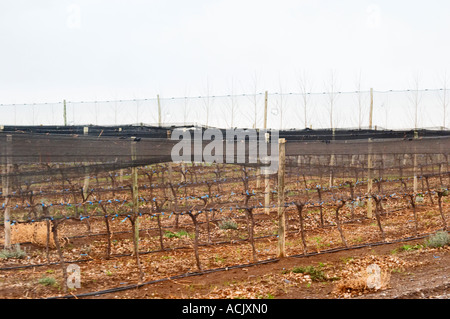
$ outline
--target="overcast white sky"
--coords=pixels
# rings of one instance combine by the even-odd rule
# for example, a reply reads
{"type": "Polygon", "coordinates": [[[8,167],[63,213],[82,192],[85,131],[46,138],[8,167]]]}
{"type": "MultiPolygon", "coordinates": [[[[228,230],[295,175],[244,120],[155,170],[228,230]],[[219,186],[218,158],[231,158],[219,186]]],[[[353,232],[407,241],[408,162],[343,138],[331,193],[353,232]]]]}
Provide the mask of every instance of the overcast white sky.
{"type": "Polygon", "coordinates": [[[154,97],[157,93],[165,97],[205,95],[208,85],[210,94],[230,94],[232,85],[235,93],[253,92],[255,75],[260,91],[298,91],[297,77],[301,70],[308,70],[316,91],[322,91],[332,69],[336,71],[340,91],[354,91],[357,75],[361,69],[363,89],[373,88],[380,90],[408,88],[413,74],[420,71],[422,87],[434,88],[442,86],[439,80],[445,69],[450,70],[450,18],[450,0],[415,1],[313,0],[192,0],[188,1],[176,0],[0,0],[0,103],[49,102],[68,100],[99,100],[154,97]]]}

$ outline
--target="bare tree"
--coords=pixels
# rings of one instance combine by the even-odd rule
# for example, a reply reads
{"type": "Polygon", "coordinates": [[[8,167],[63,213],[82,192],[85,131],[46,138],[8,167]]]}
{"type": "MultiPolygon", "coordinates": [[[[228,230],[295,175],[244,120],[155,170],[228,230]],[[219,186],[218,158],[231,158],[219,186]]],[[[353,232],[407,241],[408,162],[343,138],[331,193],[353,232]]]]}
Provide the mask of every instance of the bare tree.
{"type": "Polygon", "coordinates": [[[327,83],[325,83],[326,91],[327,91],[328,103],[328,107],[330,123],[330,128],[334,130],[334,117],[333,119],[334,113],[334,109],[337,98],[338,89],[337,86],[337,75],[335,70],[331,70],[329,79],[327,83]]]}
{"type": "Polygon", "coordinates": [[[244,94],[248,100],[248,108],[240,109],[239,116],[250,123],[251,123],[252,128],[256,129],[258,126],[258,111],[263,105],[261,102],[262,93],[259,90],[259,74],[255,71],[252,76],[252,85],[248,88],[241,87],[245,92],[246,90],[252,94],[244,94]]]}
{"type": "Polygon", "coordinates": [[[365,104],[363,100],[363,94],[361,90],[362,82],[362,71],[360,70],[357,77],[356,81],[356,85],[357,102],[358,110],[357,108],[358,120],[358,128],[361,129],[363,124],[364,118],[363,114],[365,113],[365,109],[364,106],[365,104]]]}
{"type": "Polygon", "coordinates": [[[139,117],[140,109],[140,103],[139,99],[136,99],[135,97],[136,107],[136,124],[139,124],[140,123],[139,119],[140,121],[140,115],[139,117]]]}
{"type": "Polygon", "coordinates": [[[443,110],[443,128],[444,130],[447,126],[447,110],[449,102],[448,93],[449,77],[447,71],[445,69],[444,73],[441,78],[442,87],[441,89],[442,93],[440,95],[440,99],[442,104],[443,110]]]}
{"type": "Polygon", "coordinates": [[[421,77],[421,76],[420,72],[416,72],[412,77],[410,94],[409,98],[414,110],[414,129],[418,129],[419,121],[418,117],[420,105],[422,99],[422,95],[420,91],[421,77]]]}
{"type": "Polygon", "coordinates": [[[209,78],[207,78],[206,83],[206,87],[205,91],[206,95],[203,100],[204,102],[204,107],[206,118],[206,126],[210,125],[209,124],[210,109],[212,104],[212,101],[210,95],[210,91],[211,91],[209,78]]]}
{"type": "MultiPolygon", "coordinates": [[[[117,110],[118,108],[117,103],[117,99],[115,99],[114,106],[114,122],[116,126],[117,124],[117,110]]],[[[74,123],[75,125],[75,120],[74,123]]],[[[74,116],[73,117],[74,119],[74,116]]]]}
{"type": "Polygon", "coordinates": [[[389,112],[388,103],[388,99],[386,103],[382,103],[380,107],[384,110],[385,120],[384,129],[388,129],[388,110],[389,112]]]}
{"type": "Polygon", "coordinates": [[[189,111],[188,106],[189,108],[189,103],[188,92],[186,88],[185,90],[185,95],[183,107],[183,121],[184,125],[186,125],[187,119],[189,115],[189,111]]]}
{"type": "MultiPolygon", "coordinates": [[[[98,99],[95,99],[94,104],[95,120],[95,124],[98,125],[98,107],[97,102],[96,100],[98,99]]],[[[33,120],[34,118],[34,113],[33,115],[33,120]]],[[[33,124],[34,126],[34,123],[33,124]]]]}
{"type": "Polygon", "coordinates": [[[257,113],[258,107],[258,101],[257,97],[258,93],[258,76],[256,72],[256,70],[253,76],[253,99],[254,111],[253,128],[256,129],[257,127],[257,119],[258,111],[257,113]]]}
{"type": "Polygon", "coordinates": [[[281,79],[279,79],[279,85],[280,89],[279,96],[279,102],[278,106],[280,119],[280,130],[283,129],[283,124],[284,106],[285,108],[283,97],[283,86],[281,82],[281,79]]]}
{"type": "Polygon", "coordinates": [[[225,121],[228,127],[229,126],[230,128],[234,127],[235,121],[235,115],[237,107],[237,103],[235,94],[234,89],[234,80],[232,77],[231,82],[231,87],[229,96],[229,103],[230,119],[230,123],[228,123],[227,117],[225,117],[225,121]]]}
{"type": "Polygon", "coordinates": [[[309,120],[308,115],[308,109],[311,96],[312,86],[313,88],[312,82],[308,73],[305,69],[300,74],[298,78],[298,82],[301,95],[302,95],[303,111],[304,125],[307,129],[309,120]]]}

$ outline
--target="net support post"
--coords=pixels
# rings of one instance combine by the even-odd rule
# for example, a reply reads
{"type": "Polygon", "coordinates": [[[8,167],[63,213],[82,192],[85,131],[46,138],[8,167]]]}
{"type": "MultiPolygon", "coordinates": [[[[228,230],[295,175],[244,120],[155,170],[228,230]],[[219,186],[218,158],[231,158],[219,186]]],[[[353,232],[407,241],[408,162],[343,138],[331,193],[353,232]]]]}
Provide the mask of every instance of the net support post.
{"type": "Polygon", "coordinates": [[[282,258],[286,256],[285,247],[285,235],[286,229],[284,200],[285,200],[284,192],[285,190],[285,146],[286,140],[282,137],[279,141],[279,156],[278,179],[278,258],[282,258]]]}
{"type": "Polygon", "coordinates": [[[139,222],[138,218],[139,208],[138,185],[138,175],[137,168],[134,163],[137,158],[136,144],[135,137],[132,137],[131,146],[131,152],[132,166],[131,170],[132,184],[132,189],[133,211],[134,216],[135,214],[134,234],[137,245],[136,254],[138,253],[139,233],[139,222]]]}
{"type": "MultiPolygon", "coordinates": [[[[413,169],[414,175],[413,184],[413,188],[414,194],[417,194],[418,190],[418,186],[417,161],[417,153],[415,150],[413,157],[413,169]]],[[[414,139],[417,140],[418,138],[418,133],[416,130],[414,133],[414,139]]]]}
{"type": "MultiPolygon", "coordinates": [[[[270,176],[265,171],[264,178],[264,210],[265,214],[269,215],[270,213],[270,176]]],[[[270,138],[270,134],[266,132],[265,135],[265,142],[268,143],[269,143],[270,138]]]]}
{"type": "Polygon", "coordinates": [[[373,166],[372,159],[372,138],[368,138],[368,161],[367,182],[367,192],[368,196],[367,203],[367,217],[372,219],[373,213],[372,190],[373,189],[372,170],[373,169],[372,164],[373,166]]]}
{"type": "Polygon", "coordinates": [[[66,100],[63,100],[63,112],[64,122],[64,126],[67,126],[67,113],[66,100]]]}
{"type": "MultiPolygon", "coordinates": [[[[267,215],[270,214],[270,206],[269,208],[270,202],[270,179],[268,174],[265,174],[264,179],[264,199],[265,205],[264,203],[265,208],[265,212],[267,215]]],[[[269,141],[269,136],[267,132],[266,133],[267,127],[267,118],[268,98],[268,91],[265,91],[264,113],[264,120],[263,127],[266,135],[265,138],[266,143],[270,142],[269,141]]]]}
{"type": "Polygon", "coordinates": [[[12,168],[13,166],[11,154],[12,142],[12,135],[6,135],[6,147],[5,151],[6,159],[6,164],[4,168],[5,173],[5,177],[3,178],[2,193],[5,200],[4,202],[5,206],[4,215],[4,249],[11,249],[11,212],[9,203],[10,199],[9,195],[10,195],[11,184],[11,180],[10,175],[12,172],[12,168]]]}

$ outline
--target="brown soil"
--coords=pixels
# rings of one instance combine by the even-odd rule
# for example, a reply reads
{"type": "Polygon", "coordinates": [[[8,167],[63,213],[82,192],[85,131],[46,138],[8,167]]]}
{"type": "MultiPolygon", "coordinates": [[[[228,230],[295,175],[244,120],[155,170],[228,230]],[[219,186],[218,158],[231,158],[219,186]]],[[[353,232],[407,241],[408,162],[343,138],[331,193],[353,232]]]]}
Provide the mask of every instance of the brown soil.
{"type": "MultiPolygon", "coordinates": [[[[306,283],[287,285],[283,278],[282,273],[287,269],[302,266],[317,265],[321,263],[326,263],[328,267],[342,267],[345,260],[367,256],[392,256],[394,249],[402,247],[405,243],[388,245],[344,251],[322,255],[300,258],[286,258],[273,263],[225,271],[177,280],[173,280],[142,287],[138,289],[93,297],[91,298],[181,298],[185,299],[194,298],[208,299],[212,297],[217,299],[217,295],[210,295],[211,291],[224,290],[233,290],[230,295],[238,289],[247,290],[243,288],[258,282],[269,274],[275,277],[275,281],[279,281],[279,287],[276,287],[273,297],[283,299],[313,299],[344,298],[334,293],[335,285],[330,281],[306,283]]],[[[450,249],[446,248],[397,253],[399,258],[413,265],[402,269],[393,269],[388,287],[382,290],[351,297],[354,298],[383,299],[410,298],[450,298],[450,249]]],[[[415,245],[423,241],[407,242],[407,245],[415,245]]],[[[241,297],[246,298],[245,292],[241,297]]]]}
{"type": "MultiPolygon", "coordinates": [[[[234,298],[319,299],[352,298],[382,299],[409,298],[449,298],[450,247],[434,249],[424,248],[400,251],[404,245],[424,244],[422,239],[405,243],[398,243],[336,252],[307,257],[289,257],[266,264],[222,271],[146,285],[139,288],[99,295],[85,298],[120,299],[138,299],[155,298],[172,299],[176,298],[187,299],[234,298]],[[357,291],[346,295],[336,293],[337,283],[343,280],[329,280],[336,273],[349,268],[348,279],[357,274],[352,267],[352,262],[368,259],[378,264],[383,269],[389,269],[390,279],[387,286],[378,291],[357,291]],[[291,271],[294,267],[309,266],[319,267],[320,264],[328,280],[311,281],[303,274],[294,275],[291,271]],[[387,266],[383,267],[384,262],[387,266]]],[[[53,274],[58,280],[59,266],[5,271],[0,272],[0,297],[5,298],[31,298],[63,295],[59,287],[45,287],[34,282],[46,274],[53,274]]],[[[104,285],[94,281],[83,283],[83,287],[70,293],[77,294],[131,284],[137,281],[137,277],[125,272],[124,274],[113,274],[104,285]]],[[[105,262],[98,260],[81,264],[82,273],[91,272],[101,274],[105,263],[118,262],[118,258],[105,262]]]]}
{"type": "MultiPolygon", "coordinates": [[[[273,262],[252,266],[232,267],[253,263],[252,248],[249,243],[247,221],[243,212],[225,210],[216,216],[217,220],[206,225],[205,214],[200,215],[199,257],[203,270],[228,269],[195,276],[191,276],[144,285],[142,287],[92,296],[85,298],[120,299],[143,299],[147,298],[184,299],[244,298],[249,299],[303,299],[372,298],[388,299],[401,298],[449,298],[450,248],[432,249],[416,246],[424,244],[424,239],[388,244],[303,257],[303,242],[299,232],[298,212],[291,206],[286,211],[287,231],[286,252],[289,257],[273,262]],[[383,277],[382,287],[377,291],[365,288],[366,279],[363,275],[370,264],[377,264],[381,269],[383,277]],[[238,225],[237,230],[222,230],[217,223],[223,218],[232,218],[238,225]],[[308,266],[312,267],[320,276],[316,277],[310,272],[292,272],[308,266]],[[213,244],[208,245],[209,236],[213,244]]],[[[106,259],[106,240],[104,219],[100,218],[81,221],[69,220],[60,225],[59,234],[66,239],[62,243],[65,262],[78,264],[81,269],[81,288],[64,293],[61,265],[32,266],[38,264],[57,263],[59,259],[55,249],[51,249],[47,260],[42,231],[31,236],[25,229],[16,233],[19,242],[30,241],[20,247],[28,252],[25,259],[0,260],[0,298],[25,298],[29,299],[70,296],[81,298],[80,294],[103,291],[107,289],[124,287],[138,283],[139,276],[133,251],[130,222],[122,217],[110,222],[112,233],[111,259],[106,259]],[[44,285],[43,279],[54,280],[54,284],[44,285]],[[8,270],[4,268],[16,266],[23,268],[8,270]]],[[[189,235],[177,237],[163,236],[165,250],[161,250],[159,233],[155,219],[147,215],[140,218],[140,252],[148,252],[139,256],[145,274],[144,283],[198,271],[193,251],[193,225],[188,215],[180,216],[180,226],[177,230],[173,226],[174,217],[164,216],[161,220],[165,231],[184,231],[189,235]]],[[[432,233],[442,228],[442,220],[436,202],[431,203],[427,197],[416,209],[418,230],[415,226],[414,213],[406,200],[392,198],[383,203],[387,213],[382,213],[381,222],[387,242],[422,234],[432,233]]],[[[323,212],[325,227],[320,227],[318,207],[304,211],[304,221],[307,249],[309,253],[344,247],[344,243],[336,225],[334,204],[324,205],[323,212]]],[[[367,219],[367,212],[358,206],[352,213],[346,205],[340,212],[343,233],[349,246],[380,242],[382,238],[375,217],[367,219]]],[[[261,237],[254,242],[258,261],[275,259],[277,255],[277,210],[272,210],[269,216],[262,213],[263,209],[255,209],[255,237],[261,237]]],[[[450,204],[446,198],[442,206],[447,220],[450,204]]],[[[296,198],[287,196],[287,203],[296,198]]],[[[0,237],[3,232],[0,226],[0,237]]]]}

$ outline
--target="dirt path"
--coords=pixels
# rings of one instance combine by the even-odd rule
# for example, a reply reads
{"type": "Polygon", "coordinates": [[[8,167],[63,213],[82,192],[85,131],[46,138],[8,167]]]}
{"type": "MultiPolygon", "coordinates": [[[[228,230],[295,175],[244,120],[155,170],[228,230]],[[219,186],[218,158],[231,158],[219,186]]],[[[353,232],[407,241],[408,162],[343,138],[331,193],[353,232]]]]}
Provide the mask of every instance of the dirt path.
{"type": "MultiPolygon", "coordinates": [[[[348,298],[380,299],[413,298],[449,298],[450,290],[450,247],[435,249],[414,249],[402,250],[406,243],[410,248],[424,241],[416,241],[405,243],[399,243],[300,258],[289,257],[275,262],[246,268],[230,270],[158,283],[131,290],[97,296],[91,298],[131,298],[135,299],[148,298],[179,298],[183,299],[196,298],[203,299],[222,298],[235,298],[254,299],[258,298],[293,299],[325,299],[348,298]],[[302,267],[322,265],[326,274],[340,272],[345,273],[347,268],[364,259],[390,263],[390,279],[388,285],[380,291],[358,295],[348,295],[336,294],[336,286],[338,281],[310,281],[307,276],[294,277],[290,271],[295,267],[302,267]]],[[[349,277],[356,274],[349,272],[349,277]]]]}

